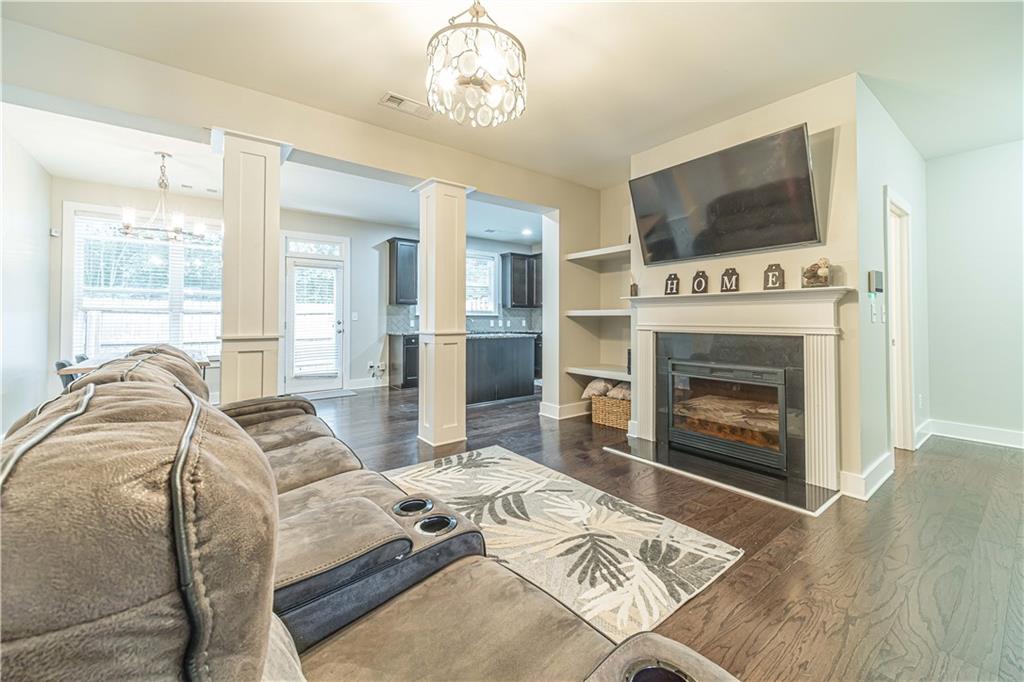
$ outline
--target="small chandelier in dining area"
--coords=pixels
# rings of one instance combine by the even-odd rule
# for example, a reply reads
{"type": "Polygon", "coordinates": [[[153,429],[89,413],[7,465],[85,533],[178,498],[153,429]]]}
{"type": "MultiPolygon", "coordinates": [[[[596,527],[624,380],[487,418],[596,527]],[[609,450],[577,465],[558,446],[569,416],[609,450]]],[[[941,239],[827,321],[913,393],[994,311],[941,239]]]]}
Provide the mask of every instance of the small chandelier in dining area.
{"type": "Polygon", "coordinates": [[[449,19],[449,25],[434,34],[428,43],[426,84],[429,104],[432,109],[459,123],[482,127],[495,126],[521,116],[526,106],[525,50],[521,42],[513,34],[497,25],[478,0],[474,0],[470,8],[449,19]],[[459,21],[467,15],[468,20],[459,21]]]}
{"type": "MultiPolygon", "coordinates": [[[[134,235],[141,237],[165,238],[179,241],[183,241],[185,230],[185,215],[180,212],[170,212],[168,205],[169,179],[167,174],[166,161],[173,155],[160,151],[153,153],[160,157],[159,175],[157,185],[159,193],[157,204],[146,222],[140,225],[137,221],[135,208],[128,206],[122,208],[122,218],[121,233],[126,236],[134,235]]],[[[197,220],[192,226],[191,233],[200,237],[206,234],[206,224],[197,220]]]]}

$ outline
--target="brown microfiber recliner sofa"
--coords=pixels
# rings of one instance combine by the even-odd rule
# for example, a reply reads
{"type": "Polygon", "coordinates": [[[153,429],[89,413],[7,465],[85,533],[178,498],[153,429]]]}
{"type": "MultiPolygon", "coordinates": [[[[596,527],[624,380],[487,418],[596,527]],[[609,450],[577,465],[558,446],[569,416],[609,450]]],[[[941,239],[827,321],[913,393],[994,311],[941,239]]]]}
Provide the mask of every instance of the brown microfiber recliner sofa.
{"type": "Polygon", "coordinates": [[[550,596],[484,554],[482,536],[472,524],[437,501],[396,490],[393,505],[373,486],[377,500],[359,494],[359,485],[334,498],[325,482],[353,474],[380,477],[372,472],[354,471],[328,477],[278,496],[274,473],[265,452],[236,420],[212,406],[164,368],[151,365],[149,378],[84,382],[45,404],[10,432],[3,445],[0,478],[3,535],[0,539],[2,629],[0,663],[6,679],[373,680],[640,680],[665,669],[692,680],[730,680],[728,674],[681,645],[647,632],[617,645],[550,596]],[[290,517],[278,518],[287,495],[319,486],[319,492],[290,505],[290,517]],[[430,518],[447,519],[445,527],[423,524],[430,518]]]}

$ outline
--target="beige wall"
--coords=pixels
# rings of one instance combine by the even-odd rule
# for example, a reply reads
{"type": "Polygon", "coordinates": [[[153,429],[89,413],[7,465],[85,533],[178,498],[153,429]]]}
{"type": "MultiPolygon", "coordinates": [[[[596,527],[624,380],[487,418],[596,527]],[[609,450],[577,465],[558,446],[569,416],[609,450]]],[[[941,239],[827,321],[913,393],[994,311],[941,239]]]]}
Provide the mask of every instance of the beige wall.
{"type": "MultiPolygon", "coordinates": [[[[598,191],[538,173],[206,77],[12,22],[3,20],[3,55],[4,99],[22,104],[43,106],[174,135],[198,137],[202,128],[219,127],[290,143],[298,149],[416,178],[438,177],[476,187],[483,192],[558,211],[558,250],[545,248],[546,262],[558,252],[558,310],[597,306],[597,289],[589,278],[575,276],[561,258],[565,253],[597,246],[600,216],[598,191]]],[[[551,350],[554,340],[549,332],[544,351],[559,354],[563,366],[585,347],[586,335],[560,318],[557,351],[551,350]]],[[[544,402],[559,404],[578,387],[566,374],[552,382],[550,372],[544,386],[544,402]]]]}
{"type": "MultiPolygon", "coordinates": [[[[735,255],[649,267],[645,267],[634,232],[632,262],[641,295],[661,294],[668,273],[677,273],[686,288],[696,270],[705,270],[714,283],[712,290],[716,290],[718,278],[726,267],[735,267],[740,274],[741,290],[760,289],[764,268],[771,263],[780,263],[785,271],[787,288],[800,288],[800,269],[823,255],[840,267],[834,284],[856,286],[858,267],[858,232],[856,130],[856,75],[850,75],[738,116],[634,155],[631,159],[631,178],[643,175],[806,122],[811,136],[811,151],[815,174],[815,188],[823,239],[822,244],[762,253],[735,255]]],[[[845,297],[839,308],[839,320],[842,331],[840,342],[840,428],[841,470],[860,475],[863,464],[860,443],[858,294],[853,292],[845,297]]]]}
{"type": "Polygon", "coordinates": [[[4,129],[2,140],[2,209],[0,239],[2,258],[0,285],[3,312],[0,316],[0,384],[2,391],[0,402],[0,432],[5,431],[12,422],[47,397],[50,378],[56,381],[52,360],[47,357],[46,349],[48,330],[47,306],[49,287],[47,276],[49,244],[51,178],[45,169],[4,129]]]}

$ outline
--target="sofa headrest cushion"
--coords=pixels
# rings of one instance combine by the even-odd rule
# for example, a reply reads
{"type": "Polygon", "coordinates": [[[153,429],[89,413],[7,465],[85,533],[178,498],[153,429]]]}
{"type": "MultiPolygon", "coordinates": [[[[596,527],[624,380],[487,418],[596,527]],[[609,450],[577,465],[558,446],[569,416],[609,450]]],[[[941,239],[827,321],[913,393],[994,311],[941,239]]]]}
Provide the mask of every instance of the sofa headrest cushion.
{"type": "Polygon", "coordinates": [[[3,583],[0,588],[2,668],[9,679],[70,678],[77,679],[172,678],[199,679],[258,679],[263,671],[270,621],[276,526],[276,492],[267,461],[258,447],[235,423],[181,387],[139,381],[93,385],[59,397],[3,444],[0,472],[3,583]]]}
{"type": "Polygon", "coordinates": [[[108,362],[96,369],[78,378],[68,386],[65,392],[76,391],[89,384],[96,384],[125,381],[153,381],[170,386],[179,381],[190,391],[204,400],[209,400],[209,390],[197,365],[186,355],[187,361],[175,354],[161,353],[137,353],[133,350],[134,354],[108,362]]]}

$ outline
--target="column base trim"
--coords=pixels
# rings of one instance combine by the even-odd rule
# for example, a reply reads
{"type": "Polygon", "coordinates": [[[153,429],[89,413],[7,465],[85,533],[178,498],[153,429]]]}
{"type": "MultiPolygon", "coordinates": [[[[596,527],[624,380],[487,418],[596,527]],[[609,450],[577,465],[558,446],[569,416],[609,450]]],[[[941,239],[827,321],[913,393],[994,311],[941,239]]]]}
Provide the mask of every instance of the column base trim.
{"type": "Polygon", "coordinates": [[[552,403],[540,402],[539,415],[546,417],[559,420],[582,416],[590,413],[591,409],[591,402],[587,400],[559,405],[552,403]]]}
{"type": "Polygon", "coordinates": [[[447,441],[439,442],[435,443],[428,440],[419,434],[416,438],[420,441],[432,447],[439,447],[467,441],[466,437],[459,438],[447,441]]]}

